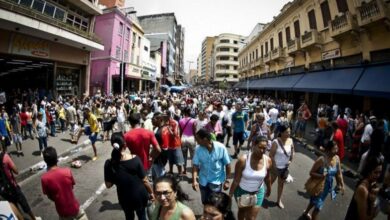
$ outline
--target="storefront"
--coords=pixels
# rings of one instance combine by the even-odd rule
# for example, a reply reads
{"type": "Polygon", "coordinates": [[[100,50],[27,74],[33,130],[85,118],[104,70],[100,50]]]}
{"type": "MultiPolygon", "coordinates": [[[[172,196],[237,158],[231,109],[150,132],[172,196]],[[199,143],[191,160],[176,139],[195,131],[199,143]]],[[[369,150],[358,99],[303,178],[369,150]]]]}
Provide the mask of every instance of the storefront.
{"type": "Polygon", "coordinates": [[[47,96],[57,95],[68,96],[81,96],[86,90],[87,71],[89,62],[89,52],[85,50],[75,48],[55,42],[42,39],[0,29],[0,63],[1,67],[0,74],[0,86],[6,93],[16,89],[23,90],[32,89],[36,89],[40,90],[42,95],[47,96]]]}

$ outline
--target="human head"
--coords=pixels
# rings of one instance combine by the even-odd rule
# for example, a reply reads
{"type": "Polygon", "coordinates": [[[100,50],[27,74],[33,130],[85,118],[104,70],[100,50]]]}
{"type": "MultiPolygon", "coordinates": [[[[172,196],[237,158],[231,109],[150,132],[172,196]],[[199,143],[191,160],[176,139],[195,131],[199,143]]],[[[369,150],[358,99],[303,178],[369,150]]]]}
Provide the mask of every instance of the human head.
{"type": "Polygon", "coordinates": [[[237,103],[235,106],[236,113],[237,112],[241,112],[242,110],[242,104],[241,103],[237,103]]]}
{"type": "Polygon", "coordinates": [[[338,150],[338,147],[336,142],[332,141],[328,141],[325,145],[324,148],[325,152],[333,156],[337,154],[338,150]]]}
{"type": "Polygon", "coordinates": [[[380,155],[375,155],[371,157],[367,157],[366,161],[361,172],[361,175],[363,179],[368,179],[369,182],[376,182],[376,181],[380,176],[382,171],[383,159],[380,155]]]}
{"type": "Polygon", "coordinates": [[[278,136],[282,138],[286,138],[290,137],[290,129],[288,125],[283,125],[285,124],[281,125],[278,128],[279,133],[278,136]]]}
{"type": "Polygon", "coordinates": [[[334,120],[331,124],[331,126],[334,132],[335,131],[339,128],[339,127],[337,122],[335,121],[334,120]]]}
{"type": "Polygon", "coordinates": [[[185,107],[183,110],[183,115],[186,116],[190,116],[191,114],[191,109],[189,107],[185,107]]]}
{"type": "Polygon", "coordinates": [[[176,201],[180,201],[189,200],[189,199],[188,195],[184,193],[178,183],[173,176],[161,176],[155,181],[154,186],[154,193],[155,197],[157,200],[163,207],[167,207],[176,202],[176,201]]]}
{"type": "Polygon", "coordinates": [[[252,151],[257,154],[265,154],[267,148],[268,142],[268,141],[267,137],[263,136],[257,136],[252,142],[252,151]]]}
{"type": "Polygon", "coordinates": [[[218,115],[214,114],[210,117],[210,122],[214,125],[218,122],[219,118],[218,115]]]}
{"type": "Polygon", "coordinates": [[[153,126],[158,127],[160,127],[162,124],[162,113],[160,112],[155,112],[153,115],[152,122],[153,126]]]}
{"type": "Polygon", "coordinates": [[[265,119],[264,113],[258,113],[254,116],[256,117],[256,121],[261,124],[263,124],[265,119]]]}
{"type": "Polygon", "coordinates": [[[58,160],[57,156],[57,152],[56,152],[55,148],[51,147],[47,147],[43,152],[43,157],[45,162],[49,168],[57,165],[58,160]]]}
{"type": "Polygon", "coordinates": [[[38,112],[37,118],[39,118],[37,119],[41,121],[43,117],[43,113],[42,112],[38,112]]]}
{"type": "Polygon", "coordinates": [[[129,116],[129,121],[131,125],[132,126],[139,125],[141,121],[141,117],[140,113],[134,113],[129,116]]]}
{"type": "Polygon", "coordinates": [[[198,143],[202,146],[209,147],[207,146],[211,146],[212,141],[211,138],[211,134],[207,129],[203,128],[201,128],[196,134],[196,139],[198,143]]]}
{"type": "Polygon", "coordinates": [[[113,148],[111,154],[111,161],[114,167],[114,168],[118,167],[120,161],[122,157],[122,155],[121,153],[126,147],[125,141],[122,133],[120,132],[116,132],[111,135],[111,144],[113,148]]]}
{"type": "Polygon", "coordinates": [[[222,192],[213,192],[207,199],[204,205],[204,209],[202,218],[200,219],[209,220],[217,220],[230,219],[234,219],[233,214],[231,210],[231,199],[226,193],[222,192]]]}

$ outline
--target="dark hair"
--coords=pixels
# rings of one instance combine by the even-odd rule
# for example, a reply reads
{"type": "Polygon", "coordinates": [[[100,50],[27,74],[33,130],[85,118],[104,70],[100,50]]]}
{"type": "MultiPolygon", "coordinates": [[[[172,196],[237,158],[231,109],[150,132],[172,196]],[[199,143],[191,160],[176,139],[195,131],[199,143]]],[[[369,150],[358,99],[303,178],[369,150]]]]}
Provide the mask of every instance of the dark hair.
{"type": "Polygon", "coordinates": [[[337,145],[336,142],[332,141],[334,140],[330,140],[326,142],[324,146],[324,148],[326,152],[330,152],[335,145],[337,145]]]}
{"type": "Polygon", "coordinates": [[[285,124],[281,124],[280,126],[279,124],[277,131],[278,129],[278,137],[280,137],[282,133],[289,129],[289,126],[285,124]]]}
{"type": "Polygon", "coordinates": [[[383,144],[384,144],[385,135],[382,129],[374,129],[371,135],[370,149],[369,149],[367,157],[376,156],[377,156],[381,154],[383,144]]]}
{"type": "Polygon", "coordinates": [[[367,178],[378,166],[383,165],[383,158],[381,155],[377,155],[375,156],[367,157],[362,170],[360,174],[361,174],[362,178],[363,179],[367,178]]]}
{"type": "Polygon", "coordinates": [[[331,123],[331,127],[334,129],[338,129],[339,127],[338,123],[336,121],[332,121],[331,123]]]}
{"type": "Polygon", "coordinates": [[[55,148],[51,147],[47,147],[43,152],[43,156],[44,160],[47,165],[47,167],[52,167],[56,165],[57,165],[58,160],[57,156],[57,152],[56,152],[55,148]]]}
{"type": "Polygon", "coordinates": [[[218,121],[219,120],[219,116],[215,114],[213,114],[212,116],[211,114],[210,121],[218,121]]]}
{"type": "Polygon", "coordinates": [[[125,141],[122,133],[120,132],[116,132],[111,135],[111,144],[113,147],[113,149],[111,155],[111,163],[114,170],[115,170],[118,168],[120,161],[122,157],[121,151],[125,146],[125,141]],[[116,146],[113,145],[119,145],[119,148],[116,146]]]}
{"type": "Polygon", "coordinates": [[[202,128],[195,134],[201,139],[207,138],[205,139],[211,140],[211,134],[207,129],[203,128],[202,128]]]}
{"type": "Polygon", "coordinates": [[[131,125],[135,125],[140,124],[141,120],[141,116],[140,113],[134,113],[129,116],[129,121],[131,125]]]}
{"type": "Polygon", "coordinates": [[[173,176],[168,175],[164,176],[158,177],[154,184],[154,190],[155,190],[158,183],[164,182],[169,183],[170,187],[172,188],[173,192],[176,192],[176,199],[181,202],[185,201],[189,201],[189,197],[188,194],[184,193],[184,192],[181,187],[173,176]]]}
{"type": "Polygon", "coordinates": [[[225,220],[231,220],[235,219],[233,214],[231,210],[231,199],[226,193],[222,192],[212,192],[210,196],[207,199],[204,205],[209,205],[215,207],[220,212],[223,214],[225,220]]]}
{"type": "Polygon", "coordinates": [[[183,110],[183,115],[186,116],[190,116],[191,114],[191,109],[189,107],[185,107],[183,110]]]}
{"type": "Polygon", "coordinates": [[[253,139],[253,144],[256,145],[262,142],[268,142],[268,138],[264,136],[255,136],[257,137],[253,139]]]}

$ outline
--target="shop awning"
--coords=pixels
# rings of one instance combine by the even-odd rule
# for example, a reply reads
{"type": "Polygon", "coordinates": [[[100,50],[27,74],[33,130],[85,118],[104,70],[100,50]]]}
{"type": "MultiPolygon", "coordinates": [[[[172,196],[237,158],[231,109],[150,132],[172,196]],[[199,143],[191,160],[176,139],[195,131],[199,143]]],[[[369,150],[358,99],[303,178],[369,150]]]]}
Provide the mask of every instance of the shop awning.
{"type": "Polygon", "coordinates": [[[348,94],[352,94],[352,90],[356,84],[360,77],[362,73],[364,68],[350,68],[346,69],[339,69],[335,70],[323,71],[311,73],[306,73],[293,87],[293,91],[315,92],[318,93],[329,93],[348,94]]]}
{"type": "Polygon", "coordinates": [[[293,87],[304,75],[305,74],[299,74],[297,75],[289,75],[278,77],[268,78],[263,80],[259,85],[259,89],[268,90],[284,90],[291,91],[293,87]]]}
{"type": "Polygon", "coordinates": [[[381,65],[379,66],[375,66],[367,67],[361,77],[359,81],[353,89],[353,93],[357,95],[368,96],[390,97],[390,65],[381,65]]]}

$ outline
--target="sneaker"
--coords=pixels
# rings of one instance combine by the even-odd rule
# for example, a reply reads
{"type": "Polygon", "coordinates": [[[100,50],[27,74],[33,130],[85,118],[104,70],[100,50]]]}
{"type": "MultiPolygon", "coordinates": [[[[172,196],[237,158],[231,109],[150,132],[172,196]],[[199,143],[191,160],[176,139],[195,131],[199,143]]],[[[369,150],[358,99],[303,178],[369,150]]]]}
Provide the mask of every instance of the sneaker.
{"type": "Polygon", "coordinates": [[[38,220],[42,220],[42,218],[38,216],[35,216],[35,219],[38,220]]]}
{"type": "Polygon", "coordinates": [[[97,156],[94,156],[92,159],[92,161],[96,161],[97,160],[97,156]]]}

